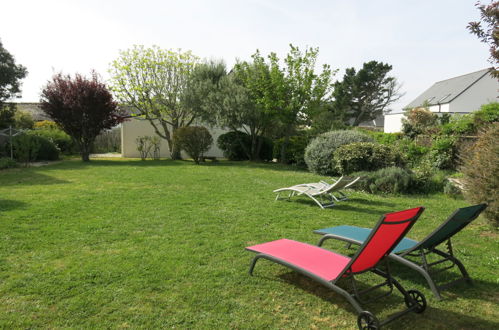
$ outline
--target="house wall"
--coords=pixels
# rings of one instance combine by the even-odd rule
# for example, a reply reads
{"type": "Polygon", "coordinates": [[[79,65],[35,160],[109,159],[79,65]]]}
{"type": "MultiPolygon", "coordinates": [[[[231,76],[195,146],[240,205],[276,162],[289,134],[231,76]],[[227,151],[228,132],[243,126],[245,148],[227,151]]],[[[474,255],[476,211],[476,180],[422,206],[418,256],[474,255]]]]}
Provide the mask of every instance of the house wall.
{"type": "Polygon", "coordinates": [[[490,74],[487,74],[466,90],[454,100],[450,104],[450,111],[456,113],[467,113],[475,111],[485,104],[499,101],[498,97],[499,95],[499,81],[491,76],[490,74]]]}
{"type": "MultiPolygon", "coordinates": [[[[137,118],[132,118],[122,123],[122,136],[121,140],[122,146],[122,157],[127,158],[139,158],[140,154],[137,148],[136,139],[140,136],[155,136],[156,134],[152,126],[148,120],[137,118]]],[[[216,142],[219,136],[228,131],[217,128],[213,128],[207,127],[213,138],[213,144],[209,151],[205,153],[205,156],[210,156],[219,158],[223,158],[223,152],[216,146],[216,142]]],[[[161,139],[160,152],[160,156],[168,158],[170,157],[170,153],[166,139],[161,139]]],[[[182,157],[188,158],[188,154],[182,153],[182,157]]]]}
{"type": "Polygon", "coordinates": [[[400,113],[396,114],[389,114],[385,115],[384,126],[384,132],[387,133],[391,133],[400,132],[402,129],[402,119],[404,115],[403,113],[400,113]]]}
{"type": "Polygon", "coordinates": [[[430,106],[428,109],[432,112],[437,113],[441,112],[442,113],[446,113],[450,112],[450,104],[448,103],[445,104],[437,105],[430,106]]]}

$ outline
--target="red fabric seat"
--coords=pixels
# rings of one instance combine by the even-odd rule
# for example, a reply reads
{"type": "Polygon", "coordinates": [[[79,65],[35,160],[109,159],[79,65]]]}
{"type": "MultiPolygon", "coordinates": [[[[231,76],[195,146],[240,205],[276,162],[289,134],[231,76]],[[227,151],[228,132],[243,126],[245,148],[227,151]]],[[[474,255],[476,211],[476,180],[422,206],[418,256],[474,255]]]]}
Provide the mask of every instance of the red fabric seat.
{"type": "Polygon", "coordinates": [[[294,265],[327,281],[335,280],[339,276],[351,259],[351,258],[332,252],[316,246],[288,239],[281,239],[248,247],[245,249],[252,251],[265,254],[279,259],[283,261],[294,265]]]}

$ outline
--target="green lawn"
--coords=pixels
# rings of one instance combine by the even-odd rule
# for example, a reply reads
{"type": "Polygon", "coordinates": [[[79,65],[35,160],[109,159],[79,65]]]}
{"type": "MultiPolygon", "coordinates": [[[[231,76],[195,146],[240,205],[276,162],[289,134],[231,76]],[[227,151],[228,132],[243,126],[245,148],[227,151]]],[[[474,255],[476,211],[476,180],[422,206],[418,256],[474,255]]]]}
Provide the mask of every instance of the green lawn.
{"type": "MultiPolygon", "coordinates": [[[[224,328],[356,328],[357,315],[345,299],[308,279],[281,266],[265,261],[258,262],[253,278],[246,273],[253,254],[244,250],[245,246],[285,237],[315,244],[320,237],[311,230],[339,224],[372,226],[383,213],[424,205],[427,209],[408,236],[421,239],[458,207],[468,204],[462,200],[452,200],[442,195],[389,197],[352,193],[350,200],[330,209],[322,210],[309,200],[300,198],[297,202],[274,201],[273,188],[322,179],[318,176],[278,165],[227,162],[209,163],[199,166],[183,161],[142,161],[118,160],[94,160],[88,165],[75,160],[44,167],[0,171],[0,328],[46,327],[51,328],[123,328],[127,327],[224,328]]],[[[436,301],[421,277],[402,266],[394,265],[393,271],[406,288],[415,288],[425,293],[429,306],[424,314],[410,314],[389,325],[388,329],[416,328],[429,329],[498,329],[499,279],[498,235],[490,231],[484,219],[480,218],[455,238],[455,252],[465,264],[475,281],[475,286],[461,284],[444,293],[444,301],[436,301]]],[[[367,305],[367,309],[382,317],[404,308],[403,299],[396,294],[387,300],[367,305]]],[[[342,246],[331,242],[327,245],[348,253],[342,246]]],[[[446,272],[443,277],[452,277],[453,272],[446,272]]]]}

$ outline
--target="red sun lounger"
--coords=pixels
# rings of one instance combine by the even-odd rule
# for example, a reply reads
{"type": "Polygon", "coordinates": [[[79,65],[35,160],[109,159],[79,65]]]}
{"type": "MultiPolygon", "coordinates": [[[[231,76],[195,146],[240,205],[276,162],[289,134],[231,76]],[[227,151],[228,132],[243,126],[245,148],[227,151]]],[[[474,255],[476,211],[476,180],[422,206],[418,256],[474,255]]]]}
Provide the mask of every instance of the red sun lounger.
{"type": "Polygon", "coordinates": [[[250,266],[249,273],[252,275],[256,262],[260,259],[266,259],[288,267],[309,277],[346,298],[355,309],[358,314],[357,322],[360,329],[377,329],[381,326],[411,311],[422,313],[426,307],[426,300],[423,294],[416,290],[406,291],[399,282],[391,276],[387,262],[384,268],[379,267],[382,261],[387,261],[387,257],[392,250],[410,229],[423,211],[423,206],[403,211],[386,214],[379,220],[364,243],[360,247],[355,255],[351,258],[316,246],[287,239],[282,239],[248,247],[245,249],[257,253],[250,266]],[[404,297],[407,308],[381,322],[371,313],[363,309],[360,304],[367,302],[362,298],[366,293],[386,285],[390,291],[375,298],[380,298],[390,294],[395,286],[404,297]],[[376,274],[384,279],[382,283],[362,291],[357,290],[355,276],[368,271],[376,274]],[[337,282],[342,279],[351,281],[353,292],[349,292],[337,285],[337,282]]]}
{"type": "MultiPolygon", "coordinates": [[[[450,286],[459,282],[464,281],[471,283],[471,279],[463,264],[454,255],[451,242],[451,238],[479,216],[479,215],[487,206],[485,203],[471,206],[458,209],[452,214],[437,228],[421,241],[417,241],[407,238],[402,239],[400,243],[395,247],[389,257],[393,260],[403,264],[418,272],[425,278],[431,289],[437,299],[442,299],[440,292],[450,286]],[[431,276],[457,266],[461,273],[461,277],[456,280],[445,284],[437,285],[431,276]],[[439,258],[432,262],[427,262],[427,256],[431,254],[439,258]],[[407,257],[419,257],[421,261],[417,262],[407,257]],[[445,251],[437,247],[444,244],[441,243],[445,243],[445,251]]],[[[316,230],[313,232],[324,235],[317,245],[321,246],[325,240],[332,239],[344,241],[350,244],[362,244],[369,236],[371,229],[353,226],[342,225],[323,229],[316,230]]]]}

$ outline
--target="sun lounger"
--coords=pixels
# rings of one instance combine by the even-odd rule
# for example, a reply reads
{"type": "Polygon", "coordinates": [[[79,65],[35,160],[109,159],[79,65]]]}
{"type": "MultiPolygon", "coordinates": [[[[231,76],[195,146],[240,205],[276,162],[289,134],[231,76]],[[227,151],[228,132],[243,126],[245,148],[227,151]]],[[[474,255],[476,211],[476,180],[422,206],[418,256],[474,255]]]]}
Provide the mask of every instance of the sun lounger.
{"type": "Polygon", "coordinates": [[[384,268],[380,267],[381,262],[386,261],[386,257],[402,238],[407,233],[423,211],[423,207],[403,211],[385,214],[374,227],[368,237],[352,258],[312,245],[292,240],[282,239],[248,247],[245,249],[257,253],[250,266],[249,274],[252,274],[256,263],[259,259],[266,259],[288,267],[307,276],[346,298],[349,303],[353,306],[358,314],[357,322],[360,329],[377,329],[381,326],[411,311],[422,313],[426,307],[426,301],[423,294],[415,290],[406,291],[402,285],[391,276],[387,262],[384,268]],[[365,294],[381,287],[389,287],[388,292],[375,298],[380,298],[392,293],[394,286],[403,295],[407,309],[392,316],[381,322],[370,312],[362,308],[360,304],[365,303],[365,294]],[[365,290],[359,291],[356,284],[355,276],[369,271],[383,278],[383,282],[365,290]],[[350,280],[354,293],[349,292],[338,285],[339,280],[350,280]]]}
{"type": "MultiPolygon", "coordinates": [[[[440,292],[450,286],[458,282],[463,281],[472,282],[463,264],[454,255],[451,242],[451,238],[471,222],[478,217],[481,212],[486,208],[486,204],[480,204],[458,209],[443,223],[436,229],[426,237],[420,241],[405,238],[395,247],[389,257],[419,272],[427,281],[433,293],[438,299],[442,298],[440,292]],[[438,286],[431,276],[453,267],[457,266],[460,271],[462,276],[457,280],[438,286]],[[427,260],[430,254],[438,256],[438,260],[431,262],[427,260]],[[442,268],[434,270],[431,268],[446,262],[446,266],[442,268]],[[445,243],[446,251],[436,248],[443,243],[445,243]],[[420,262],[412,261],[409,257],[420,257],[420,262]]],[[[325,240],[332,239],[344,241],[350,244],[363,244],[368,238],[372,229],[344,225],[340,226],[316,230],[313,232],[323,235],[318,245],[321,247],[325,240]]]]}

